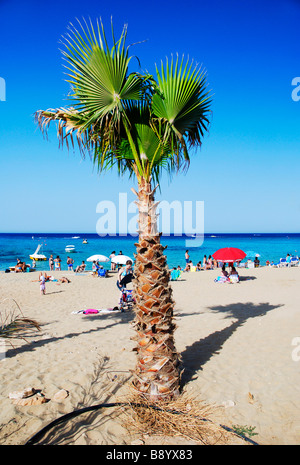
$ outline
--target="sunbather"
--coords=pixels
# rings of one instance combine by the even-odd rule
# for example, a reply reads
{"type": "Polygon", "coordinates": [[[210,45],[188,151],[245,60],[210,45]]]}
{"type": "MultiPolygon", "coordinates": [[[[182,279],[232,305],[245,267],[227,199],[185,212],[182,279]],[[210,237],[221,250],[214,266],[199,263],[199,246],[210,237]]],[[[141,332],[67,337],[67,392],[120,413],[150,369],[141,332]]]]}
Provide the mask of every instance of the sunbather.
{"type": "Polygon", "coordinates": [[[231,283],[238,283],[239,281],[239,276],[234,266],[232,264],[231,271],[229,277],[231,283]]]}
{"type": "Polygon", "coordinates": [[[234,266],[232,266],[231,269],[230,276],[234,275],[238,275],[238,274],[234,266]]]}
{"type": "Polygon", "coordinates": [[[196,270],[199,271],[202,269],[201,261],[199,261],[196,266],[196,270]]]}
{"type": "Polygon", "coordinates": [[[225,264],[223,264],[221,274],[223,276],[228,277],[228,273],[225,268],[225,264]]]}
{"type": "Polygon", "coordinates": [[[85,263],[86,262],[82,261],[82,264],[78,266],[77,267],[75,270],[76,274],[78,272],[84,272],[86,267],[85,263]]]}

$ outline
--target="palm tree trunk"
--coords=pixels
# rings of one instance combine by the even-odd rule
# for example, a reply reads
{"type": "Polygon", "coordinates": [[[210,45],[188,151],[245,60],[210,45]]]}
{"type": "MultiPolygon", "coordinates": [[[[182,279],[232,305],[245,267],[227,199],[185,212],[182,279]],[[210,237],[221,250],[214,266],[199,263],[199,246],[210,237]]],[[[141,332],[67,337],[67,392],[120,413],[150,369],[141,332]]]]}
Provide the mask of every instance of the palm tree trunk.
{"type": "Polygon", "coordinates": [[[133,385],[139,394],[145,396],[152,401],[163,400],[172,400],[178,396],[180,379],[179,368],[179,358],[175,348],[173,334],[176,326],[173,321],[173,314],[174,302],[172,298],[172,290],[169,284],[170,273],[166,263],[166,257],[163,253],[165,248],[160,243],[160,235],[157,231],[157,219],[156,208],[158,204],[154,202],[154,192],[151,188],[151,183],[142,179],[139,183],[138,201],[139,213],[139,241],[136,245],[137,250],[135,267],[134,292],[136,304],[135,309],[136,314],[134,324],[137,334],[133,339],[137,341],[137,363],[134,375],[133,385]]]}

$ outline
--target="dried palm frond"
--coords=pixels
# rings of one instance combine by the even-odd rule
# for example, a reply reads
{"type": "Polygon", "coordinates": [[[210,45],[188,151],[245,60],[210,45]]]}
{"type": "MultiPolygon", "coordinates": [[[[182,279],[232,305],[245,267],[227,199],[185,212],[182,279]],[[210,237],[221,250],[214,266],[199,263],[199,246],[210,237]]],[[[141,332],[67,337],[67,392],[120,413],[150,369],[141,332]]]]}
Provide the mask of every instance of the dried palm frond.
{"type": "Polygon", "coordinates": [[[41,329],[39,323],[35,320],[27,317],[23,315],[19,306],[16,301],[12,299],[16,305],[18,309],[7,310],[9,309],[1,310],[0,308],[0,338],[7,339],[22,339],[26,340],[25,337],[28,333],[28,331],[41,329]]]}
{"type": "Polygon", "coordinates": [[[150,402],[147,397],[143,398],[134,395],[126,397],[128,405],[124,407],[125,421],[124,426],[130,434],[141,436],[157,436],[165,438],[163,439],[178,437],[200,444],[210,445],[215,444],[220,444],[228,442],[233,438],[233,434],[227,431],[220,425],[210,419],[215,413],[216,407],[206,405],[203,402],[188,398],[182,395],[178,397],[175,401],[167,402],[162,401],[150,402]]]}

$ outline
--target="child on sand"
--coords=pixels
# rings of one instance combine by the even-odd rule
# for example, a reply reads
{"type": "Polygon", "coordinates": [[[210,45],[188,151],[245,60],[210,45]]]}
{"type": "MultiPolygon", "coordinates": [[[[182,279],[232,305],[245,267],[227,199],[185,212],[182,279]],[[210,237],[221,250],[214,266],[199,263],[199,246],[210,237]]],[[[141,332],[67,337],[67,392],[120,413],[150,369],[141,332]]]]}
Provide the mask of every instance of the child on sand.
{"type": "Polygon", "coordinates": [[[39,279],[40,285],[40,289],[41,295],[45,295],[46,291],[45,284],[46,280],[45,276],[41,273],[40,272],[39,279]]]}

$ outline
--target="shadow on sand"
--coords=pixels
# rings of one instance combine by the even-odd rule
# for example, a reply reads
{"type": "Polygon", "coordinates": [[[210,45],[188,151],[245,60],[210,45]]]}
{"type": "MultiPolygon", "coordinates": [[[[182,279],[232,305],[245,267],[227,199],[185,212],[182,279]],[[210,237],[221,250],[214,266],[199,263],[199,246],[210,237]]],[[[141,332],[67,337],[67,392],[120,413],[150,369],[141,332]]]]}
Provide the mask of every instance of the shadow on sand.
{"type": "MultiPolygon", "coordinates": [[[[39,334],[35,332],[27,335],[25,339],[26,343],[20,341],[15,343],[6,352],[5,357],[10,358],[22,353],[29,352],[33,352],[39,348],[50,343],[54,343],[61,340],[70,339],[86,334],[90,334],[104,330],[122,324],[127,324],[134,319],[134,311],[127,311],[123,313],[119,311],[107,314],[95,315],[74,315],[75,318],[80,318],[83,324],[84,324],[91,320],[95,322],[95,327],[89,330],[69,333],[62,336],[55,336],[43,338],[43,334],[39,338],[39,334]],[[103,325],[103,321],[112,322],[109,324],[103,325]],[[96,325],[98,321],[100,325],[96,325]]],[[[41,325],[42,329],[45,326],[50,325],[50,322],[41,325]]]]}
{"type": "Polygon", "coordinates": [[[207,307],[210,312],[219,313],[223,314],[225,318],[235,319],[235,321],[225,328],[219,331],[214,332],[205,338],[195,342],[186,348],[184,352],[181,355],[181,368],[185,368],[181,379],[181,387],[188,383],[196,374],[215,354],[219,354],[224,344],[238,328],[242,326],[250,318],[262,317],[271,311],[282,306],[282,304],[274,305],[267,303],[254,304],[254,303],[249,302],[247,303],[238,303],[222,306],[207,307]]]}

